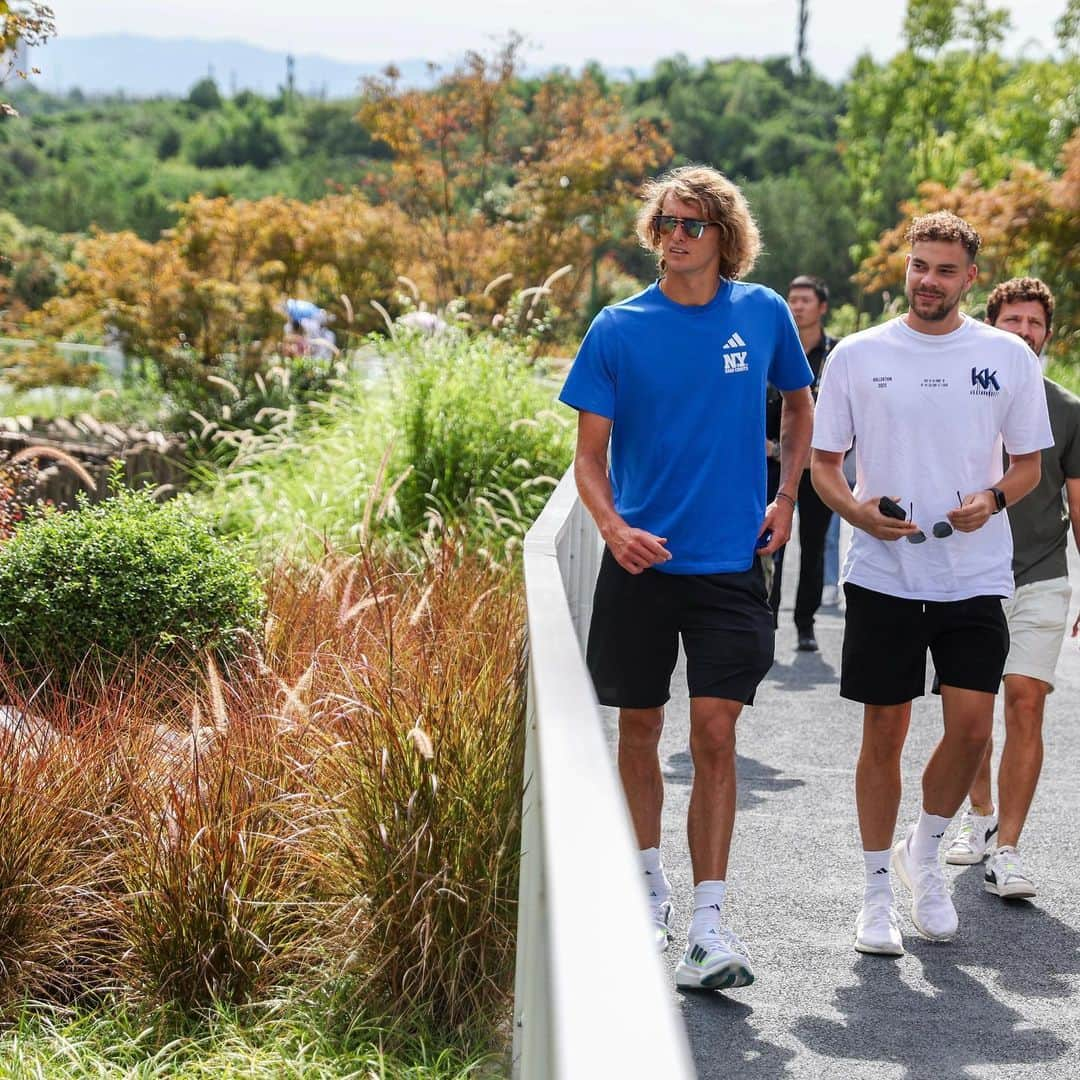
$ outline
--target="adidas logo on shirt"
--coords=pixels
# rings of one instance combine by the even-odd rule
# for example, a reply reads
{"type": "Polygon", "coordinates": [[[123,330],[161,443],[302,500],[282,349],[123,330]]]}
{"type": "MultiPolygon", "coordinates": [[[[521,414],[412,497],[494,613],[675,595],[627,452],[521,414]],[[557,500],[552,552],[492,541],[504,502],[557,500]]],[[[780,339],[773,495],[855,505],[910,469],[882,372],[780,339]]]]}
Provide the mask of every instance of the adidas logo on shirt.
{"type": "Polygon", "coordinates": [[[723,356],[725,374],[732,373],[745,372],[749,370],[747,362],[748,350],[745,342],[736,331],[725,343],[723,356]]]}

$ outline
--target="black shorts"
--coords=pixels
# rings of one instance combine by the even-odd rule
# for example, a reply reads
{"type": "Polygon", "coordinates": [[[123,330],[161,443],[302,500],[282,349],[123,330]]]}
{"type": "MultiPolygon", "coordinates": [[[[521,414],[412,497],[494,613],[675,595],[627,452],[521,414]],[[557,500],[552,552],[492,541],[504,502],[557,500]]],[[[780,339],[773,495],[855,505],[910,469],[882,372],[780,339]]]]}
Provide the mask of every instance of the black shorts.
{"type": "Polygon", "coordinates": [[[927,649],[943,685],[997,694],[1009,648],[1009,632],[999,596],[981,596],[950,602],[923,601],[896,597],[849,583],[844,586],[846,605],[840,696],[873,706],[902,704],[925,694],[927,649]]]}
{"type": "Polygon", "coordinates": [[[687,659],[687,680],[690,697],[715,697],[752,704],[756,688],[773,663],[774,638],[772,618],[759,560],[755,559],[752,568],[744,572],[696,575],[669,574],[651,568],[633,576],[619,565],[609,550],[605,550],[596,586],[587,650],[588,665],[600,704],[629,708],[653,708],[663,705],[670,697],[670,678],[677,661],[680,634],[687,659]]]}

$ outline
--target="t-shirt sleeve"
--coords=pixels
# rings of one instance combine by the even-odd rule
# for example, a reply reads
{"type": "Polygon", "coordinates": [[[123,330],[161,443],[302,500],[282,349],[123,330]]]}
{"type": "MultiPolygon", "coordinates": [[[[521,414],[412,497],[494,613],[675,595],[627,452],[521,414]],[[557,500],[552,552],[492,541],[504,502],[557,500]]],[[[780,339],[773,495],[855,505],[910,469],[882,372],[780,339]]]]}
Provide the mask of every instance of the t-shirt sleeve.
{"type": "Polygon", "coordinates": [[[790,310],[782,298],[775,296],[777,326],[776,344],[769,367],[768,381],[780,391],[791,391],[812,385],[814,380],[813,373],[807,360],[790,310]]]}
{"type": "Polygon", "coordinates": [[[1008,453],[1016,455],[1031,453],[1054,445],[1041,369],[1038,359],[1025,347],[1025,355],[1018,358],[1016,365],[1017,391],[1014,395],[1002,423],[1002,435],[1005,449],[1008,453]]]}
{"type": "Polygon", "coordinates": [[[1070,396],[1066,401],[1068,421],[1064,447],[1062,447],[1062,461],[1064,474],[1067,479],[1075,479],[1080,478],[1080,403],[1070,396]]]}
{"type": "Polygon", "coordinates": [[[814,415],[814,425],[811,445],[815,449],[831,452],[846,452],[852,445],[854,437],[854,424],[852,415],[846,353],[841,344],[832,351],[824,368],[814,415]]]}
{"type": "Polygon", "coordinates": [[[593,320],[579,348],[569,374],[559,395],[559,401],[577,410],[590,412],[614,420],[615,406],[616,372],[614,360],[614,330],[608,310],[604,308],[593,320]]]}

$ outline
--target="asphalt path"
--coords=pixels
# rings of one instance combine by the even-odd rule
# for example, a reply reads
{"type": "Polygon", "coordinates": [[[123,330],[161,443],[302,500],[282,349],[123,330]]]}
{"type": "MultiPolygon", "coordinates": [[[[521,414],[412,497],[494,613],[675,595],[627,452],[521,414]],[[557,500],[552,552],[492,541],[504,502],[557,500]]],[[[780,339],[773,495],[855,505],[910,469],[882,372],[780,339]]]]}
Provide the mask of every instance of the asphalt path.
{"type": "MultiPolygon", "coordinates": [[[[939,945],[920,938],[909,921],[906,890],[896,882],[907,954],[900,959],[862,956],[852,949],[863,878],[853,787],[862,709],[837,694],[844,614],[834,607],[817,615],[818,653],[797,653],[791,610],[798,562],[794,543],[789,553],[775,665],[738,724],[738,811],[729,877],[728,921],[750,948],[757,977],[753,986],[723,993],[671,990],[673,1002],[685,1021],[699,1077],[762,1080],[777,1077],[892,1080],[951,1080],[955,1078],[1080,1078],[1080,650],[1067,638],[1059,666],[1059,686],[1047,705],[1044,772],[1022,840],[1025,864],[1040,890],[1036,900],[1005,902],[983,890],[981,867],[946,867],[961,925],[953,942],[939,945]]],[[[688,703],[681,660],[666,715],[661,754],[666,787],[662,848],[673,891],[675,940],[664,959],[671,976],[684,948],[692,904],[692,879],[684,826],[693,772],[688,750],[688,703]]],[[[904,759],[904,789],[898,831],[914,820],[920,805],[919,776],[941,732],[940,703],[929,694],[916,702],[904,759]]],[[[1072,552],[1073,618],[1080,606],[1080,568],[1072,552]]],[[[995,758],[1003,737],[1000,699],[995,722],[995,758]]],[[[609,740],[615,739],[615,711],[603,709],[609,740]]]]}

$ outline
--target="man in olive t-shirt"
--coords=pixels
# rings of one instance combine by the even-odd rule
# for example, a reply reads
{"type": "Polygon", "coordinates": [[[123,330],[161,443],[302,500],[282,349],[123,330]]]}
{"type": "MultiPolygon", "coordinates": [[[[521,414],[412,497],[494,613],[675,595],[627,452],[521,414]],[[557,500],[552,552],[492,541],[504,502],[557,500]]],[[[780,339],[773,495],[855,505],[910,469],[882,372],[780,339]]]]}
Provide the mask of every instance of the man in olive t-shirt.
{"type": "MultiPolygon", "coordinates": [[[[959,831],[945,857],[952,864],[981,863],[997,837],[997,850],[989,859],[985,873],[985,889],[1002,897],[1033,897],[1037,889],[1022,865],[1017,846],[1035,791],[1043,759],[1042,724],[1046,697],[1053,689],[1056,664],[1068,621],[1071,590],[1067,577],[1067,542],[1069,527],[1080,550],[1080,399],[1045,376],[1043,380],[1055,446],[1042,451],[1042,476],[1036,488],[1008,512],[1013,539],[1014,596],[1004,604],[1012,643],[1004,671],[1006,738],[999,768],[997,809],[995,813],[991,784],[989,744],[970,791],[970,808],[962,816],[959,831]]],[[[998,285],[988,298],[987,317],[991,325],[1020,335],[1037,355],[1050,339],[1055,298],[1039,279],[1019,278],[998,285]]]]}

